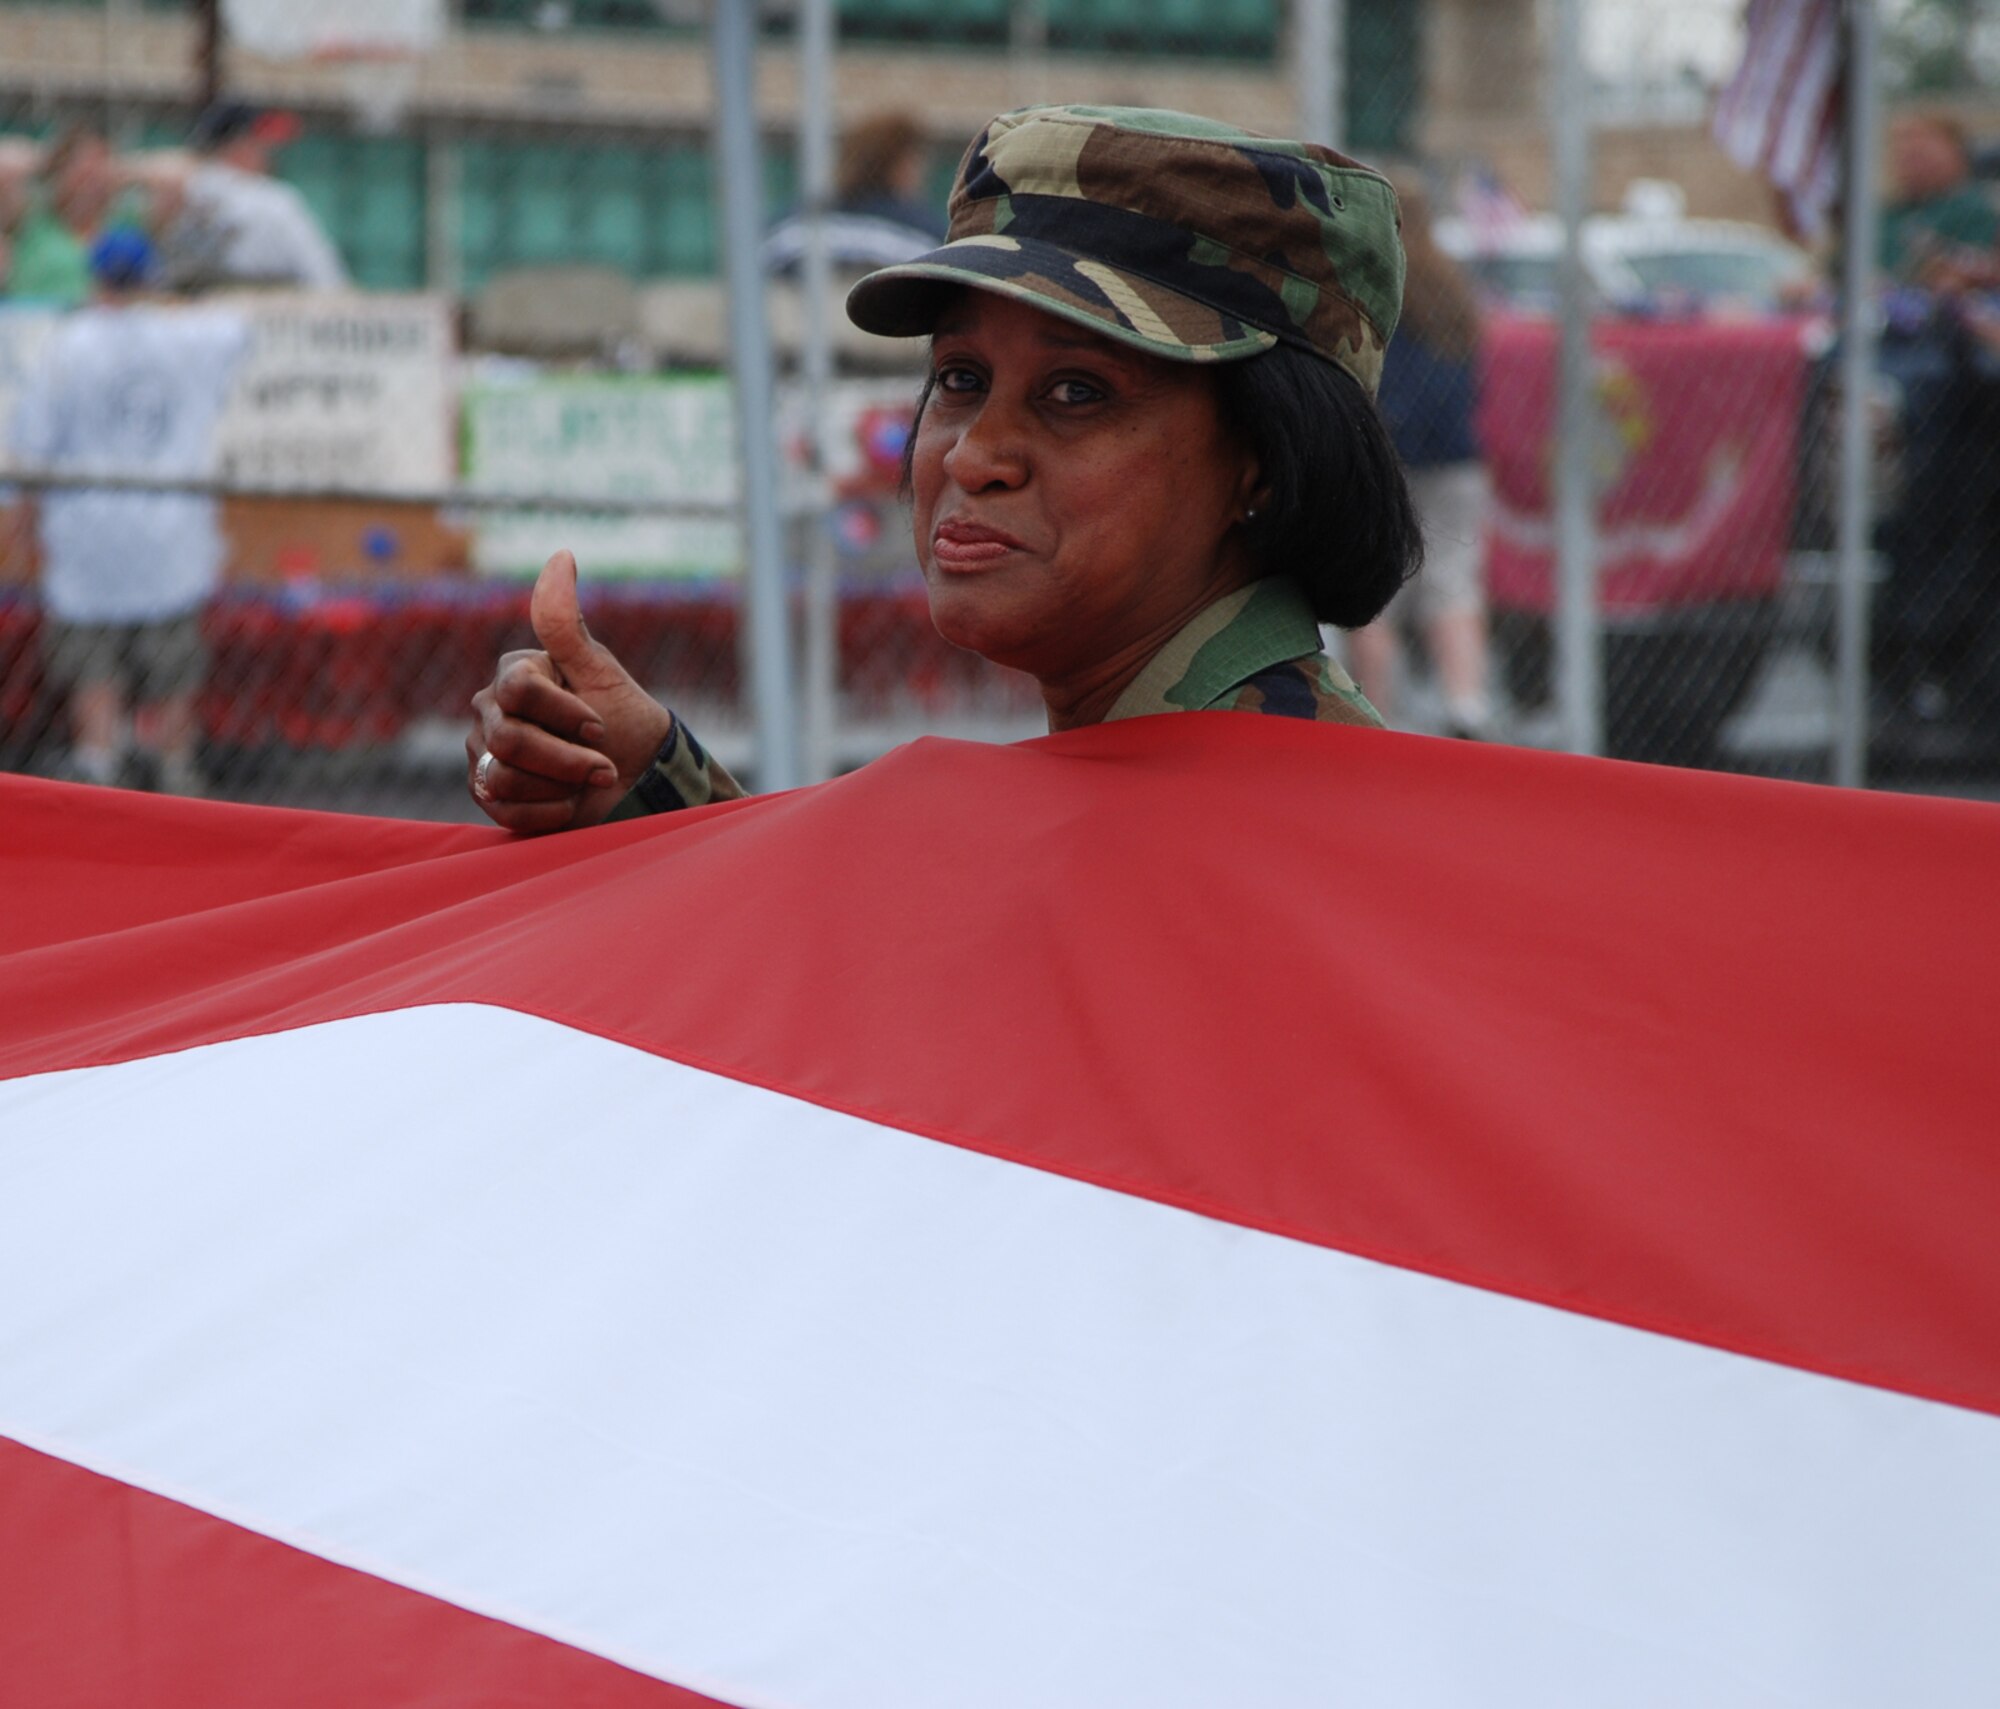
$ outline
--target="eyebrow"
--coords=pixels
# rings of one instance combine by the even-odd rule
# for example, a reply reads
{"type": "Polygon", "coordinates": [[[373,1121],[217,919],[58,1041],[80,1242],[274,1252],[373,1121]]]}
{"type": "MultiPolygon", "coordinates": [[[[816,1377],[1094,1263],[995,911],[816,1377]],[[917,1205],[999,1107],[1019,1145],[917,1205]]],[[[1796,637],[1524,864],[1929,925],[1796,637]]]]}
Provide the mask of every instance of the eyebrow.
{"type": "MultiPolygon", "coordinates": [[[[1123,359],[1128,355],[1112,340],[1080,329],[1073,332],[1065,330],[1045,335],[1045,342],[1062,349],[1083,350],[1123,359]]],[[[967,315],[947,313],[940,316],[933,327],[932,338],[966,334],[969,329],[967,315]]]]}

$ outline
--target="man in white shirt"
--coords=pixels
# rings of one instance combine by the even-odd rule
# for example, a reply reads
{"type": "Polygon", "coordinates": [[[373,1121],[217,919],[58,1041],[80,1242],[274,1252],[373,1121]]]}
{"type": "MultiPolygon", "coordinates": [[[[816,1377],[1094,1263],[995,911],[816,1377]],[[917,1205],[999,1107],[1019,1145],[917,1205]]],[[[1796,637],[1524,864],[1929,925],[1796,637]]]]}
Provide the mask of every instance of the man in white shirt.
{"type": "MultiPolygon", "coordinates": [[[[208,665],[199,625],[202,608],[220,582],[226,556],[216,498],[202,493],[67,488],[44,491],[35,505],[43,562],[44,668],[52,681],[70,692],[73,770],[84,780],[109,783],[131,774],[184,794],[198,791],[196,697],[208,665]],[[127,706],[136,712],[128,747],[127,706]]],[[[143,300],[156,259],[150,242],[135,231],[118,231],[101,239],[90,254],[96,297],[57,328],[19,395],[10,436],[15,457],[28,469],[133,480],[200,481],[215,475],[218,425],[250,333],[242,315],[228,309],[171,306],[143,300]]]]}
{"type": "Polygon", "coordinates": [[[269,176],[271,151],[297,136],[297,122],[286,114],[261,112],[241,103],[222,103],[203,112],[190,138],[191,153],[155,183],[167,269],[175,284],[187,290],[224,286],[279,286],[312,290],[344,289],[350,281],[337,252],[297,188],[269,176]]]}

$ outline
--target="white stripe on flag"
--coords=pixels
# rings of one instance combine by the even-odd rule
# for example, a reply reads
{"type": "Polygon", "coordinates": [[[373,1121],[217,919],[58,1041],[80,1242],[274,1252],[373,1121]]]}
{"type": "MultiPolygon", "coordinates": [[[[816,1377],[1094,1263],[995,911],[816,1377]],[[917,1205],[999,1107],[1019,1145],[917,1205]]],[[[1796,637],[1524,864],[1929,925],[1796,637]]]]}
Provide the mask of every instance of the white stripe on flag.
{"type": "Polygon", "coordinates": [[[1355,1706],[1983,1703],[2000,1667],[2000,1419],[1726,1354],[1251,1231],[899,1132],[503,1009],[415,1009],[0,1084],[0,1433],[397,1582],[512,1621],[734,1703],[810,1709],[1336,1703],[1355,1706]]]}
{"type": "Polygon", "coordinates": [[[1840,68],[1840,43],[1837,29],[1830,24],[1812,31],[1796,63],[1789,97],[1773,116],[1775,128],[1769,151],[1769,175],[1776,184],[1797,189],[1805,185],[1827,124],[1829,106],[1834,97],[1840,68]]]}
{"type": "Polygon", "coordinates": [[[1712,131],[1727,153],[1743,168],[1763,174],[1785,195],[1801,231],[1812,235],[1823,228],[1838,187],[1838,123],[1842,46],[1838,0],[1753,0],[1746,13],[1744,59],[1718,98],[1712,131]]]}

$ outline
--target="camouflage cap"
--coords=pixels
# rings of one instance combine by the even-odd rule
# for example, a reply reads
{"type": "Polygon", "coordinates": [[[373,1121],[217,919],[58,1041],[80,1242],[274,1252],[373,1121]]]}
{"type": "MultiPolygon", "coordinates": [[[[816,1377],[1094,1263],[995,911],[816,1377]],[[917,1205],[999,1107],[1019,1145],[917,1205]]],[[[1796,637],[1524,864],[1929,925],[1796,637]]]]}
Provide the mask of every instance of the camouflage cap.
{"type": "Polygon", "coordinates": [[[963,156],[950,198],[949,238],[943,248],[867,275],[848,294],[848,314],[864,330],[896,337],[927,334],[953,285],[995,291],[1172,361],[1229,361],[1258,354],[1283,341],[1335,362],[1374,394],[1402,301],[1404,261],[1396,196],[1384,176],[1324,146],[1274,139],[1201,118],[1165,110],[1068,105],[1026,108],[994,119],[963,156]]]}

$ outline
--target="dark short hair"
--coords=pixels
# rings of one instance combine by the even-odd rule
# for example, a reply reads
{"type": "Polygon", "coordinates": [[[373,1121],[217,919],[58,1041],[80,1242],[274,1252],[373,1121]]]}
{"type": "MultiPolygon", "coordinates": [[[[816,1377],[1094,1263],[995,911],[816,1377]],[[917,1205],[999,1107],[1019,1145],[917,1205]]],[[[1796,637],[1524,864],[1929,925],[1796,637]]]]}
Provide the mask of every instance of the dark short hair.
{"type": "Polygon", "coordinates": [[[1266,575],[1287,575],[1303,585],[1319,622],[1356,629],[1378,618],[1400,587],[1419,571],[1424,555],[1423,536],[1400,459],[1373,402],[1352,375],[1316,355],[1282,344],[1261,355],[1214,369],[1224,423],[1246,444],[1260,466],[1268,491],[1250,527],[1250,544],[1266,575]]]}
{"type": "Polygon", "coordinates": [[[922,149],[926,135],[915,117],[901,112],[888,112],[864,118],[849,128],[842,141],[836,187],[838,199],[848,202],[894,192],[893,176],[902,162],[922,149]]]}
{"type": "Polygon", "coordinates": [[[296,116],[288,112],[261,108],[242,101],[224,100],[210,105],[198,115],[189,131],[188,147],[196,153],[213,154],[247,136],[274,147],[295,139],[300,129],[296,116]]]}
{"type": "MultiPolygon", "coordinates": [[[[1362,628],[1381,614],[1400,587],[1420,570],[1424,554],[1423,536],[1400,459],[1374,403],[1353,376],[1316,355],[1280,344],[1262,355],[1212,367],[1225,427],[1249,447],[1264,476],[1267,495],[1250,527],[1249,542],[1264,575],[1285,575],[1302,585],[1318,621],[1344,628],[1362,628]]],[[[934,372],[923,379],[902,461],[901,489],[907,498],[912,488],[916,431],[935,386],[934,372]]]]}
{"type": "Polygon", "coordinates": [[[258,118],[258,110],[246,102],[226,100],[211,104],[199,113],[190,128],[187,145],[196,152],[213,152],[229,144],[252,128],[258,118]]]}

